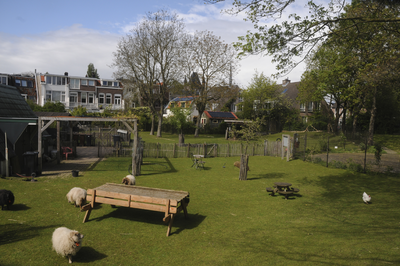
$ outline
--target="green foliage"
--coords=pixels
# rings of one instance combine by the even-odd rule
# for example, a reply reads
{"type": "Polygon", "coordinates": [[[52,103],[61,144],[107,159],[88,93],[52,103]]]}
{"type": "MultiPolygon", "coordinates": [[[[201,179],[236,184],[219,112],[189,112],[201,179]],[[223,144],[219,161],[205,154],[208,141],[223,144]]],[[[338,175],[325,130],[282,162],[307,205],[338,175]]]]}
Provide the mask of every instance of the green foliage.
{"type": "Polygon", "coordinates": [[[182,134],[185,129],[190,128],[193,124],[189,119],[191,111],[191,109],[189,108],[173,107],[175,108],[171,108],[172,115],[167,119],[169,119],[171,124],[182,134]]]}
{"type": "Polygon", "coordinates": [[[376,142],[375,144],[374,142],[374,147],[375,151],[374,153],[376,161],[376,164],[380,164],[383,148],[381,144],[376,142]]]}
{"type": "Polygon", "coordinates": [[[92,78],[98,78],[98,79],[100,78],[98,72],[97,74],[97,69],[95,68],[93,63],[90,63],[88,66],[87,72],[86,76],[92,78]]]}
{"type": "Polygon", "coordinates": [[[79,116],[77,117],[87,116],[87,109],[85,107],[79,106],[75,108],[74,108],[72,112],[70,112],[72,116],[79,116]]]}

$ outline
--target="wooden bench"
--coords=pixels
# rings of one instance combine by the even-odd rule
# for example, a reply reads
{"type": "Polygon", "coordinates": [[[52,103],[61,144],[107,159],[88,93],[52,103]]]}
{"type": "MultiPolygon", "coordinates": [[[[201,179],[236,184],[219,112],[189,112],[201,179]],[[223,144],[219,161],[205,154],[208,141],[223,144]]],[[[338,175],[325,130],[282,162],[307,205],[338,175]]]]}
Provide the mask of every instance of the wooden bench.
{"type": "Polygon", "coordinates": [[[296,193],[300,191],[298,188],[293,188],[290,190],[296,193]]]}
{"type": "Polygon", "coordinates": [[[91,202],[81,208],[86,212],[83,222],[84,223],[89,220],[89,217],[92,210],[98,204],[108,204],[112,206],[120,206],[161,212],[165,213],[163,220],[165,223],[169,223],[167,231],[167,236],[169,236],[171,229],[174,216],[183,210],[186,218],[187,216],[187,210],[186,208],[189,202],[189,193],[185,191],[179,191],[153,188],[134,186],[128,186],[120,184],[109,183],[93,189],[88,189],[86,200],[91,202]]]}
{"type": "Polygon", "coordinates": [[[293,195],[294,192],[292,191],[278,191],[279,194],[284,195],[286,200],[287,200],[290,195],[293,195]]]}

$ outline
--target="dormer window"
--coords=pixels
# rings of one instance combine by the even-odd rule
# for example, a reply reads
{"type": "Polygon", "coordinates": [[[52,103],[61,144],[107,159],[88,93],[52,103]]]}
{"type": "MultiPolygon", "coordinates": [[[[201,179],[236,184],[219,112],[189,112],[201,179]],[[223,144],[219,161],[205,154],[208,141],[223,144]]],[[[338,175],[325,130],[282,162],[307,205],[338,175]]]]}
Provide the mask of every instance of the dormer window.
{"type": "Polygon", "coordinates": [[[81,82],[82,85],[87,85],[87,80],[82,79],[81,82]]]}
{"type": "Polygon", "coordinates": [[[94,86],[95,85],[94,80],[89,80],[89,86],[94,86]]]}

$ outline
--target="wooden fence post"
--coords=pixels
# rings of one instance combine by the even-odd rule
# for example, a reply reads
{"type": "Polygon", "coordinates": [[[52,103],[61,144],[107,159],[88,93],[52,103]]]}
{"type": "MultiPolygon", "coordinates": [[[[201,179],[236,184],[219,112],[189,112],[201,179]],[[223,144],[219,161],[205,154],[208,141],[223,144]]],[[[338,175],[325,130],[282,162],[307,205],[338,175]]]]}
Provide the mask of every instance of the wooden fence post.
{"type": "Polygon", "coordinates": [[[172,144],[174,145],[173,148],[173,158],[175,158],[175,157],[176,143],[172,144]]]}
{"type": "Polygon", "coordinates": [[[157,142],[156,151],[156,158],[158,158],[159,152],[159,142],[157,142]]]}
{"type": "Polygon", "coordinates": [[[188,143],[187,156],[189,159],[190,155],[190,143],[188,143]]]}

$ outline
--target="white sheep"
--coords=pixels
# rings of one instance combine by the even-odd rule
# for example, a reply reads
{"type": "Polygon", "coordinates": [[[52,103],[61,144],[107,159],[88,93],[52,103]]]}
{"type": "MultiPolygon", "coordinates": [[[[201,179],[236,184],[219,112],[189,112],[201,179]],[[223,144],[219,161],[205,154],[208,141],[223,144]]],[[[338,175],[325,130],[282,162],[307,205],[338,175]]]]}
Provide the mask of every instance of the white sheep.
{"type": "Polygon", "coordinates": [[[68,257],[69,261],[69,263],[72,263],[72,257],[73,255],[74,257],[81,247],[81,243],[84,236],[77,231],[68,229],[69,228],[64,227],[60,227],[54,230],[52,237],[52,245],[54,250],[60,255],[66,257],[68,257]]]}
{"type": "Polygon", "coordinates": [[[75,207],[78,206],[81,208],[86,201],[87,191],[84,189],[77,187],[75,187],[71,189],[66,196],[68,200],[69,203],[74,203],[75,207]]]}
{"type": "Polygon", "coordinates": [[[135,177],[132,175],[128,175],[122,179],[122,183],[126,185],[135,185],[136,181],[135,182],[135,177]]]}

